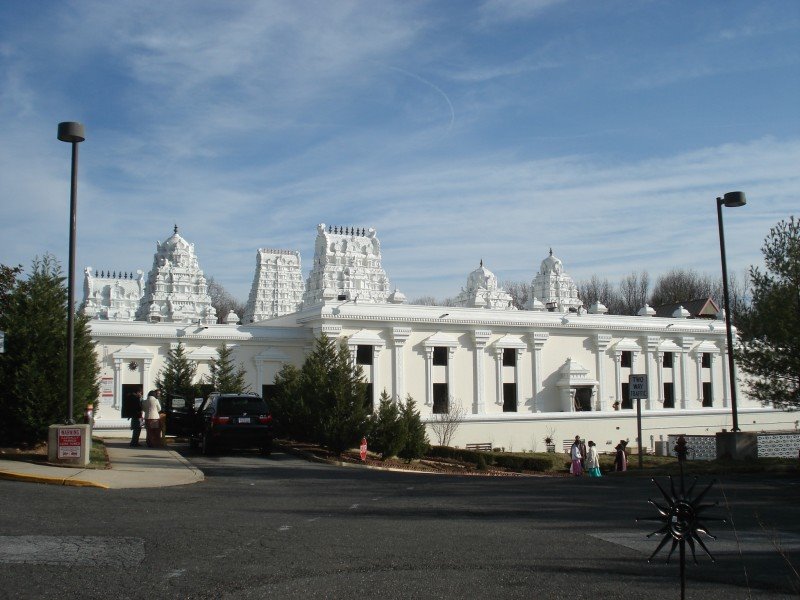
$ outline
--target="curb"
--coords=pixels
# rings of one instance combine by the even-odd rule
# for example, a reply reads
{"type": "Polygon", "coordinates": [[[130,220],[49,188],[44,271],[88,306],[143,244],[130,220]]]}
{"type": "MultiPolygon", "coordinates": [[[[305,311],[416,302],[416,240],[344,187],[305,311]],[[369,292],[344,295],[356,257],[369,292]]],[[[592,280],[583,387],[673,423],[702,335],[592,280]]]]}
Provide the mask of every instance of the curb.
{"type": "Polygon", "coordinates": [[[89,481],[76,479],[44,476],[30,475],[19,473],[4,471],[0,471],[0,479],[22,481],[32,483],[37,483],[77,487],[91,487],[103,489],[109,489],[109,486],[89,481]]]}
{"type": "Polygon", "coordinates": [[[195,483],[201,482],[205,480],[204,472],[198,468],[193,465],[184,457],[176,451],[169,448],[165,446],[168,452],[185,467],[192,472],[196,479],[195,483]]]}

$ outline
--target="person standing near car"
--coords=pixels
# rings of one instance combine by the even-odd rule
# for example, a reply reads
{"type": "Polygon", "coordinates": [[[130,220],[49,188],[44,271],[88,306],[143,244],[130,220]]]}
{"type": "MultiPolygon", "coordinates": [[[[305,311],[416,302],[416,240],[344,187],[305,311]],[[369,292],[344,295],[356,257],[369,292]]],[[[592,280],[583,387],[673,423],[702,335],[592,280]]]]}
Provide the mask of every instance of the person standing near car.
{"type": "Polygon", "coordinates": [[[159,447],[162,445],[161,438],[161,432],[160,417],[161,405],[159,400],[160,394],[160,390],[156,389],[150,391],[144,404],[147,447],[159,447]]]}
{"type": "Polygon", "coordinates": [[[130,447],[135,447],[140,445],[139,442],[142,426],[142,418],[143,414],[142,407],[142,390],[138,390],[132,393],[129,402],[129,407],[132,433],[130,443],[130,447]]]}

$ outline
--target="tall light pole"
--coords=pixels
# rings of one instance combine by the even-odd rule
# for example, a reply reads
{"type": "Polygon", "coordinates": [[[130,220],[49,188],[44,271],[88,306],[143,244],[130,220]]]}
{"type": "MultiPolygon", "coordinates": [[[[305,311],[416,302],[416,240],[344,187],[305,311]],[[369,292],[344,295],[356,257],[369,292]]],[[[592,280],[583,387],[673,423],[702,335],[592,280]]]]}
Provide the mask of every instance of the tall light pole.
{"type": "Polygon", "coordinates": [[[72,144],[71,174],[70,209],[69,261],[68,274],[68,287],[67,320],[68,324],[67,341],[67,382],[68,404],[67,424],[73,424],[74,378],[74,281],[77,201],[77,179],[78,143],[85,141],[84,126],[77,122],[61,122],[58,126],[58,140],[72,144]]]}
{"type": "Polygon", "coordinates": [[[732,419],[732,431],[739,431],[738,420],[736,385],[736,375],[734,357],[728,282],[722,211],[722,206],[731,207],[739,207],[746,204],[746,198],[744,193],[740,191],[726,193],[723,197],[716,198],[722,269],[724,305],[727,339],[727,347],[729,370],[729,381],[731,397],[732,419]]]}

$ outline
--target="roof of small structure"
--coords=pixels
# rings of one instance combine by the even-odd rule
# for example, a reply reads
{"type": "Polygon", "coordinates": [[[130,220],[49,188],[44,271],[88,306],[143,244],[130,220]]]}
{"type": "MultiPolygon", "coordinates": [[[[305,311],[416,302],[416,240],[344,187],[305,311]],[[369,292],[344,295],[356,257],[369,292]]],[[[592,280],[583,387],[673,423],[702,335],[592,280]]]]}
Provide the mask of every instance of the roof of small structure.
{"type": "Polygon", "coordinates": [[[681,306],[690,312],[690,318],[715,318],[720,310],[712,298],[708,297],[691,300],[666,304],[655,307],[657,317],[672,317],[676,310],[681,306]]]}

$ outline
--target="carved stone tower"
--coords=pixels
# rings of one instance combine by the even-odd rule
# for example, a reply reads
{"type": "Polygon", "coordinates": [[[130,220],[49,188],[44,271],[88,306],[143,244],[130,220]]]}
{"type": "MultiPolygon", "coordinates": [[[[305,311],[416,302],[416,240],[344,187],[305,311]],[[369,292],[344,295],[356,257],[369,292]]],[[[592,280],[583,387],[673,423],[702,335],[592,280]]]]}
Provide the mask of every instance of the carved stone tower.
{"type": "Polygon", "coordinates": [[[247,324],[257,322],[297,311],[301,305],[305,288],[301,272],[301,260],[299,251],[266,249],[258,249],[256,269],[242,323],[247,324]]]}

